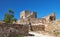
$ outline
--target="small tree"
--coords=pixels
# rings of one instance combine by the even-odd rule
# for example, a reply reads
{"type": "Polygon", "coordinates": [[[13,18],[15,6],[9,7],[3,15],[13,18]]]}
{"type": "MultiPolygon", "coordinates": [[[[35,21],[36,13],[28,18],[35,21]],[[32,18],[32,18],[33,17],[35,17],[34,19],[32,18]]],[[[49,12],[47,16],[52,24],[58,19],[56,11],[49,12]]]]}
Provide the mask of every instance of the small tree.
{"type": "Polygon", "coordinates": [[[14,12],[11,10],[9,10],[6,14],[5,12],[4,20],[3,20],[5,23],[12,24],[14,20],[15,21],[16,21],[14,17],[14,12]]]}

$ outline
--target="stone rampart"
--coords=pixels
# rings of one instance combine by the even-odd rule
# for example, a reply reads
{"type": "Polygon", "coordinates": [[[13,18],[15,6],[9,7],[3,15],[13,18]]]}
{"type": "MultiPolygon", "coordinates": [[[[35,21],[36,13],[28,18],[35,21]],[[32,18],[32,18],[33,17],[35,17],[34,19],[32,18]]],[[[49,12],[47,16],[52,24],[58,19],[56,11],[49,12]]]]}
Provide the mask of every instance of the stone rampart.
{"type": "Polygon", "coordinates": [[[4,36],[8,37],[6,36],[14,37],[16,35],[28,35],[29,27],[28,25],[24,25],[16,24],[0,24],[0,37],[6,37],[4,36]]]}

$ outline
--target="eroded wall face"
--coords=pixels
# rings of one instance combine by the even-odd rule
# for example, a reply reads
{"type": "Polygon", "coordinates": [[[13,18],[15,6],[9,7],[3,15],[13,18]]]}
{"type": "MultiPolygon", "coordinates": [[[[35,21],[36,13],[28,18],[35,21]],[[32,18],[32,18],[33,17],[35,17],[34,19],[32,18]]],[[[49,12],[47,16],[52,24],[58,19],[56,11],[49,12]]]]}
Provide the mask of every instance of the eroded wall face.
{"type": "Polygon", "coordinates": [[[47,22],[48,23],[52,21],[55,21],[56,19],[56,17],[54,13],[49,15],[43,18],[45,18],[47,22]]]}
{"type": "Polygon", "coordinates": [[[25,18],[25,12],[24,11],[20,13],[20,19],[25,18]]]}
{"type": "Polygon", "coordinates": [[[36,25],[32,26],[32,31],[45,31],[45,26],[43,25],[36,25]]]}
{"type": "Polygon", "coordinates": [[[28,17],[32,18],[36,18],[36,16],[37,18],[36,13],[30,13],[33,14],[28,17]]]}

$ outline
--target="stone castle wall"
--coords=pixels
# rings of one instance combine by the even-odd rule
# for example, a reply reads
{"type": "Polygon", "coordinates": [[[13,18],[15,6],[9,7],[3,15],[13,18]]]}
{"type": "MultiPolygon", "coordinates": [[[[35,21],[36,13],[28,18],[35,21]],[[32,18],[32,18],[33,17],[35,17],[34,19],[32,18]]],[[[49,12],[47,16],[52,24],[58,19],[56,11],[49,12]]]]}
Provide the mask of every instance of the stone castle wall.
{"type": "MultiPolygon", "coordinates": [[[[21,17],[20,18],[22,18],[22,19],[20,19],[20,24],[28,24],[29,25],[29,23],[31,23],[31,25],[35,25],[33,26],[33,30],[46,30],[46,29],[48,30],[47,26],[46,25],[50,25],[49,23],[53,21],[55,21],[56,17],[55,17],[55,13],[53,13],[45,17],[42,18],[38,18],[36,17],[36,13],[33,12],[29,12],[29,11],[23,11],[23,12],[21,12],[22,14],[20,15],[21,17]],[[41,29],[39,28],[39,26],[42,26],[41,29]],[[22,18],[22,16],[26,18],[22,18]],[[36,25],[38,25],[36,26],[36,25]],[[44,26],[46,26],[44,27],[44,26]],[[42,25],[43,25],[43,26],[42,25]]],[[[51,26],[51,29],[53,26],[51,26]]],[[[48,26],[49,28],[50,26],[48,26]]]]}
{"type": "Polygon", "coordinates": [[[32,31],[45,31],[45,25],[33,25],[32,27],[32,31]]]}
{"type": "Polygon", "coordinates": [[[42,18],[36,18],[37,16],[35,12],[23,11],[21,13],[23,13],[20,15],[20,18],[22,18],[22,19],[20,19],[20,23],[29,22],[29,19],[31,23],[37,23],[38,22],[38,23],[41,23],[42,22],[42,23],[48,23],[55,20],[57,18],[55,17],[55,13],[53,13],[47,16],[42,18]],[[22,16],[25,17],[25,19],[24,18],[22,18],[22,16]],[[38,21],[39,21],[39,22],[38,21]],[[43,22],[42,21],[43,21],[43,22]]]}
{"type": "Polygon", "coordinates": [[[16,35],[28,35],[29,30],[29,26],[27,25],[15,24],[0,24],[0,37],[6,37],[4,36],[8,37],[6,36],[14,37],[16,35]]]}
{"type": "Polygon", "coordinates": [[[49,15],[42,18],[45,18],[47,22],[55,21],[56,19],[55,13],[53,13],[49,15]]]}

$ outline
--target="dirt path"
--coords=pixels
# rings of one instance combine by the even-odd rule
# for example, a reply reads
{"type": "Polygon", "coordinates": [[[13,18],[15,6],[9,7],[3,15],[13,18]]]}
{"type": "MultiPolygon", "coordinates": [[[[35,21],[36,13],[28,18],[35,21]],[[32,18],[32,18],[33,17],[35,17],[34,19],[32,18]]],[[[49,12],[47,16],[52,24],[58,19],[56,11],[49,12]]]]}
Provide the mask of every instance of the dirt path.
{"type": "Polygon", "coordinates": [[[24,36],[27,37],[53,37],[55,36],[45,35],[34,32],[29,32],[29,34],[33,34],[35,36],[24,36]]]}

